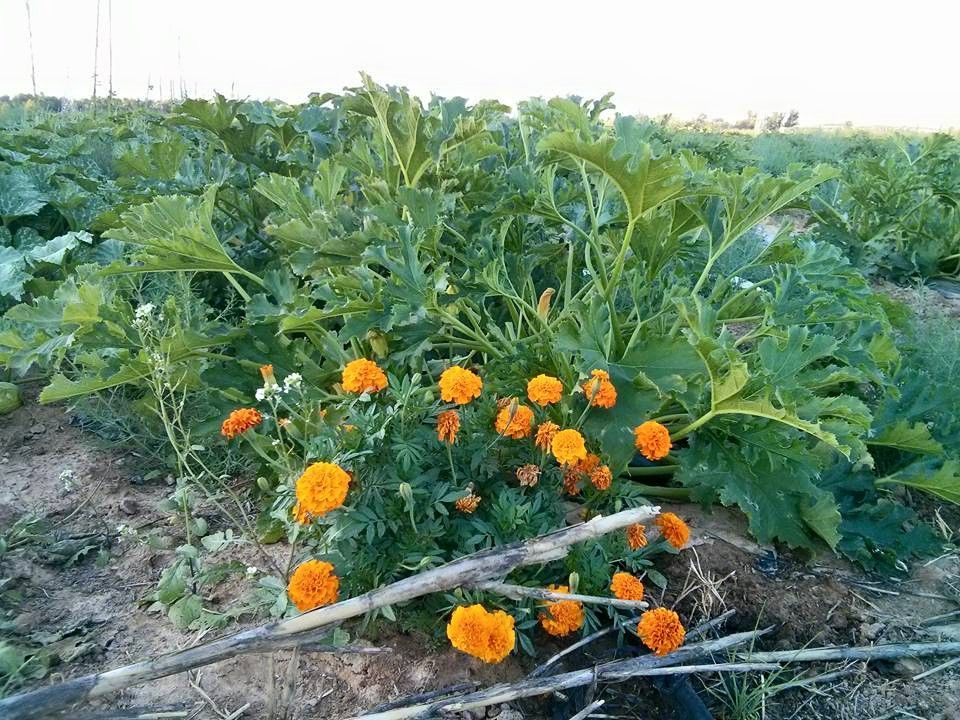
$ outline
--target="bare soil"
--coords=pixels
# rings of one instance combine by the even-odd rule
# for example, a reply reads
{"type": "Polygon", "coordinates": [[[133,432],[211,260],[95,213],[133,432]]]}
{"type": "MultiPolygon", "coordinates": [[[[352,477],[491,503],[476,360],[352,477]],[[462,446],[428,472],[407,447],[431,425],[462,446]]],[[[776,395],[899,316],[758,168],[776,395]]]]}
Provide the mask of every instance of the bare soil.
{"type": "MultiPolygon", "coordinates": [[[[0,529],[8,529],[17,518],[32,511],[53,521],[57,542],[91,544],[104,551],[91,550],[69,568],[27,545],[2,557],[0,578],[10,577],[21,599],[17,606],[5,609],[14,641],[42,632],[77,638],[78,657],[57,667],[39,685],[111,668],[210,639],[199,633],[177,630],[168,619],[148,611],[144,601],[180,542],[179,525],[160,505],[173,489],[160,477],[145,482],[138,457],[98,447],[91,436],[72,426],[63,408],[39,406],[30,398],[24,407],[0,419],[0,529]],[[122,537],[117,530],[121,523],[154,535],[153,545],[122,537]]],[[[689,521],[695,534],[692,548],[659,563],[670,581],[662,602],[676,606],[689,625],[731,607],[738,610],[729,631],[776,624],[777,629],[762,645],[767,649],[847,643],[865,644],[906,640],[960,639],[960,617],[929,623],[930,618],[960,609],[960,561],[951,553],[915,568],[907,581],[867,578],[836,558],[822,557],[811,563],[750,542],[742,516],[719,507],[710,513],[692,505],[671,508],[689,521]]],[[[342,718],[404,695],[471,681],[485,685],[518,679],[536,663],[514,655],[499,666],[485,665],[451,649],[442,639],[441,619],[433,634],[391,632],[354,641],[393,650],[382,654],[301,654],[292,718],[342,718]]],[[[767,699],[764,718],[778,719],[919,717],[931,720],[960,719],[960,665],[920,680],[911,679],[938,661],[908,661],[853,665],[845,677],[809,690],[789,690],[767,699]]],[[[270,659],[255,654],[205,668],[196,676],[178,675],[133,688],[95,703],[99,709],[182,705],[191,709],[190,717],[218,719],[250,704],[239,717],[266,718],[270,659]]],[[[611,690],[606,711],[610,717],[641,718],[671,717],[649,682],[625,683],[611,690]]],[[[555,717],[546,700],[488,710],[502,718],[555,717]]],[[[289,653],[278,653],[273,670],[282,679],[289,653]]],[[[560,646],[544,641],[539,646],[545,657],[560,646]]],[[[792,668],[775,682],[812,669],[792,668]]],[[[958,517],[944,511],[943,518],[956,529],[958,517]]]]}

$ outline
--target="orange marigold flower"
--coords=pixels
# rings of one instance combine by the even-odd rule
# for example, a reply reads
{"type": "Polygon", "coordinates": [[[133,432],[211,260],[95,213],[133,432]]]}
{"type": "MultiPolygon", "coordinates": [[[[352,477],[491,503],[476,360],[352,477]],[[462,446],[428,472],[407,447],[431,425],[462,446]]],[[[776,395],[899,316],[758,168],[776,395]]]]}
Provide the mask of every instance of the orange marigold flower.
{"type": "Polygon", "coordinates": [[[626,532],[628,545],[632,550],[636,550],[646,546],[648,543],[644,525],[637,523],[628,527],[626,532]]]}
{"type": "Polygon", "coordinates": [[[470,370],[457,366],[452,366],[444,371],[441,375],[439,382],[441,397],[444,402],[453,402],[460,405],[465,405],[480,396],[483,385],[482,379],[470,370]]]}
{"type": "Polygon", "coordinates": [[[566,429],[560,431],[555,434],[551,442],[551,451],[558,461],[563,465],[569,465],[574,463],[587,457],[587,452],[584,438],[577,430],[571,429],[566,429]]]}
{"type": "Polygon", "coordinates": [[[613,575],[610,587],[611,591],[616,598],[624,600],[642,601],[644,593],[644,587],[642,582],[638,578],[631,574],[626,572],[618,572],[613,575]]]}
{"type": "Polygon", "coordinates": [[[447,627],[446,634],[454,648],[478,658],[487,663],[499,663],[511,653],[515,646],[514,618],[500,609],[489,613],[480,603],[469,606],[461,606],[454,609],[447,627]]]}
{"type": "Polygon", "coordinates": [[[292,575],[288,584],[288,597],[302,613],[321,606],[333,603],[337,601],[339,589],[339,578],[332,572],[334,568],[330,563],[316,560],[308,560],[298,566],[292,575]]]}
{"type": "Polygon", "coordinates": [[[495,420],[495,429],[497,433],[515,439],[521,439],[531,435],[534,418],[533,411],[528,407],[521,404],[512,403],[500,410],[495,420]]]}
{"type": "Polygon", "coordinates": [[[262,416],[260,412],[252,408],[240,408],[232,411],[228,417],[223,421],[221,428],[221,434],[229,439],[231,439],[259,425],[262,421],[262,416]]]}
{"type": "Polygon", "coordinates": [[[612,473],[610,469],[607,465],[601,465],[593,470],[590,474],[590,480],[596,489],[602,491],[609,489],[612,483],[612,473]]]}
{"type": "Polygon", "coordinates": [[[541,472],[540,467],[534,464],[526,464],[516,469],[516,475],[521,486],[526,487],[532,487],[537,486],[541,472]]]}
{"type": "MultiPolygon", "coordinates": [[[[562,600],[560,601],[552,601],[545,604],[545,612],[539,615],[540,624],[546,632],[554,636],[563,637],[581,628],[585,619],[581,602],[570,600],[562,600]]],[[[556,593],[569,593],[569,587],[551,585],[546,589],[556,593]]]]}
{"type": "Polygon", "coordinates": [[[361,358],[350,362],[345,367],[342,373],[342,386],[347,392],[358,393],[368,393],[377,392],[387,387],[388,381],[384,372],[376,363],[368,359],[361,358]]]}
{"type": "Polygon", "coordinates": [[[675,514],[670,512],[666,512],[659,515],[654,522],[660,530],[663,537],[669,544],[680,550],[689,541],[690,535],[689,528],[685,522],[675,514]]]}
{"type": "Polygon", "coordinates": [[[445,442],[451,445],[455,443],[457,434],[461,426],[459,413],[455,410],[448,410],[443,412],[438,416],[436,427],[437,437],[440,442],[445,442]]]}
{"type": "Polygon", "coordinates": [[[582,388],[591,406],[605,408],[611,408],[616,404],[617,396],[617,392],[611,381],[608,373],[602,370],[594,369],[591,373],[591,378],[582,384],[582,388]]]}
{"type": "Polygon", "coordinates": [[[575,468],[575,466],[562,466],[562,485],[564,490],[568,495],[575,496],[580,493],[580,488],[579,483],[582,476],[575,468]]]}
{"type": "Polygon", "coordinates": [[[635,441],[635,446],[645,458],[652,461],[659,460],[667,456],[672,446],[668,428],[655,421],[646,421],[634,429],[635,441]]]}
{"type": "Polygon", "coordinates": [[[318,462],[310,465],[296,482],[296,496],[299,503],[305,511],[315,516],[321,516],[337,508],[341,507],[346,497],[350,481],[350,475],[336,464],[327,462],[318,462]]]}
{"type": "Polygon", "coordinates": [[[476,511],[481,501],[481,497],[474,494],[472,489],[469,494],[456,500],[455,505],[456,509],[466,514],[471,514],[476,511]]]}
{"type": "Polygon", "coordinates": [[[277,385],[272,364],[266,364],[259,368],[260,373],[264,382],[265,386],[277,385]]]}
{"type": "Polygon", "coordinates": [[[685,630],[676,612],[665,608],[657,608],[643,613],[639,622],[637,632],[642,642],[658,656],[666,655],[680,647],[683,643],[685,636],[685,630]]]}
{"type": "Polygon", "coordinates": [[[545,421],[538,426],[535,441],[535,446],[544,452],[548,452],[551,446],[552,440],[559,430],[559,426],[555,423],[549,421],[545,421]]]}
{"type": "Polygon", "coordinates": [[[308,524],[311,520],[311,516],[302,506],[298,501],[291,509],[291,515],[294,521],[300,524],[308,524]]]}
{"type": "Polygon", "coordinates": [[[533,402],[541,406],[544,406],[559,402],[562,396],[563,390],[563,386],[560,380],[552,376],[541,374],[528,381],[527,390],[528,398],[533,402]]]}
{"type": "Polygon", "coordinates": [[[585,457],[573,465],[573,470],[581,475],[588,476],[596,469],[600,466],[600,460],[599,456],[593,453],[588,453],[585,457]]]}

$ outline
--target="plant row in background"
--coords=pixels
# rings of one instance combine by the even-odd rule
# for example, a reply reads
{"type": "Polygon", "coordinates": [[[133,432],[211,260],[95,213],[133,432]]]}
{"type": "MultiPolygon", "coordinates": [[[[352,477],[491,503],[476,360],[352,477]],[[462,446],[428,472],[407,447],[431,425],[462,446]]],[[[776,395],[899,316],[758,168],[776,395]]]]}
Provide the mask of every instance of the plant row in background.
{"type": "MultiPolygon", "coordinates": [[[[954,502],[958,499],[957,427],[949,407],[921,361],[924,348],[894,342],[908,328],[896,307],[874,294],[859,268],[952,273],[948,228],[957,221],[945,165],[957,142],[937,137],[896,155],[878,140],[839,170],[806,163],[769,175],[630,117],[600,120],[609,104],[530,100],[511,115],[502,104],[433,98],[429,104],[365,78],[363,86],[296,107],[252,102],[190,100],[168,113],[137,111],[56,121],[0,135],[0,212],[4,224],[0,288],[11,304],[0,325],[0,357],[16,376],[39,370],[52,376],[40,400],[72,402],[93,427],[146,448],[162,446],[179,482],[169,507],[183,516],[185,540],[152,599],[180,625],[215,624],[265,604],[278,616],[335,590],[352,595],[466,553],[543,533],[574,520],[667,496],[738,506],[758,539],[808,551],[831,548],[877,570],[937,549],[937,536],[889,491],[908,485],[954,502]],[[244,571],[258,579],[257,601],[214,614],[201,601],[204,587],[244,571]],[[858,192],[872,153],[886,153],[892,183],[909,171],[913,180],[881,196],[858,192]],[[807,233],[770,230],[783,212],[811,211],[819,222],[807,233]],[[243,536],[261,567],[209,560],[243,536]],[[877,250],[895,231],[868,228],[878,212],[903,220],[885,260],[877,250]],[[212,504],[231,527],[212,529],[194,510],[212,504]],[[921,230],[945,242],[931,263],[919,248],[921,230]],[[290,560],[279,566],[263,544],[288,542],[290,560]],[[886,206],[908,196],[920,206],[912,216],[886,206]],[[284,591],[297,566],[315,573],[284,591]]],[[[584,548],[522,581],[608,595],[615,572],[664,583],[647,554],[673,546],[633,547],[622,538],[584,548]]],[[[437,599],[444,608],[489,603],[480,592],[437,599]]],[[[517,626],[523,631],[538,623],[534,607],[517,626]]]]}

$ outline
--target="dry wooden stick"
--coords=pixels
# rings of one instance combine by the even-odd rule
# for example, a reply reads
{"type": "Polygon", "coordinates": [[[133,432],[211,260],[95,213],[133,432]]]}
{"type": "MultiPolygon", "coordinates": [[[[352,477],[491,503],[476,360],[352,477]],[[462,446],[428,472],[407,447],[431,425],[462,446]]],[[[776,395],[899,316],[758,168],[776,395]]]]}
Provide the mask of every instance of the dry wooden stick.
{"type": "Polygon", "coordinates": [[[594,712],[605,704],[605,700],[599,699],[589,704],[573,716],[570,717],[569,720],[584,720],[594,713],[594,712]]]}
{"type": "Polygon", "coordinates": [[[358,596],[275,623],[254,628],[201,645],[102,673],[90,675],[0,700],[0,716],[7,720],[21,720],[44,716],[70,705],[151,680],[182,672],[243,654],[268,651],[302,644],[306,633],[315,642],[317,631],[384,606],[407,602],[422,596],[505,576],[518,567],[557,560],[565,556],[570,545],[593,539],[636,523],[647,523],[659,513],[659,506],[641,506],[572,526],[520,543],[481,551],[358,596]]]}
{"type": "Polygon", "coordinates": [[[474,588],[499,594],[512,599],[521,600],[527,598],[550,601],[572,600],[587,604],[598,604],[628,610],[642,610],[648,608],[648,603],[641,601],[622,600],[617,598],[612,598],[566,593],[561,593],[539,588],[535,588],[493,581],[487,581],[474,584],[474,588]]]}
{"type": "Polygon", "coordinates": [[[819,648],[762,652],[738,652],[736,657],[755,662],[816,662],[821,661],[894,659],[908,656],[913,657],[947,656],[960,655],[960,642],[944,642],[940,643],[909,643],[854,647],[819,648]]]}
{"type": "Polygon", "coordinates": [[[501,684],[479,691],[431,703],[413,705],[355,717],[350,720],[401,720],[414,717],[426,717],[443,712],[458,712],[533,696],[553,693],[572,687],[586,685],[594,682],[615,681],[643,674],[656,674],[650,671],[674,667],[686,661],[708,656],[716,652],[752,641],[771,630],[771,629],[741,633],[682,647],[666,656],[648,655],[606,663],[598,666],[542,678],[527,679],[511,684],[501,684]]]}

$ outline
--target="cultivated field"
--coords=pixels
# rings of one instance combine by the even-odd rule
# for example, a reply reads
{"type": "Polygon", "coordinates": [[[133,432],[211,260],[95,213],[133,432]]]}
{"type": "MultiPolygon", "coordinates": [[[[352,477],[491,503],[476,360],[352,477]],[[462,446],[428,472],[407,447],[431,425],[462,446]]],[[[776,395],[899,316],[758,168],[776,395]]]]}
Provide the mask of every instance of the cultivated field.
{"type": "Polygon", "coordinates": [[[114,101],[63,110],[36,100],[0,103],[0,346],[6,381],[0,387],[0,717],[399,718],[462,711],[472,718],[954,718],[960,697],[960,511],[960,141],[951,136],[809,131],[725,132],[619,115],[607,100],[532,99],[515,107],[434,97],[429,104],[364,77],[362,86],[298,106],[217,98],[163,107],[114,101]]]}

